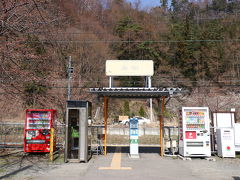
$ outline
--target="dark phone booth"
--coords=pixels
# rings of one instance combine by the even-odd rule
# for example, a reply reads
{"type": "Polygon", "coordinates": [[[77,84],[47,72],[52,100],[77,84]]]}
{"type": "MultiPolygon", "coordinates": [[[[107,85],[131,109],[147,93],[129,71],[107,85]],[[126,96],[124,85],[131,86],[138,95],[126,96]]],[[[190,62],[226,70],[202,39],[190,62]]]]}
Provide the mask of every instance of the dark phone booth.
{"type": "Polygon", "coordinates": [[[64,155],[65,162],[88,162],[88,161],[91,156],[91,132],[89,127],[88,126],[88,122],[91,118],[91,114],[92,108],[91,102],[87,101],[67,101],[66,123],[66,130],[65,151],[65,157],[64,155]]]}

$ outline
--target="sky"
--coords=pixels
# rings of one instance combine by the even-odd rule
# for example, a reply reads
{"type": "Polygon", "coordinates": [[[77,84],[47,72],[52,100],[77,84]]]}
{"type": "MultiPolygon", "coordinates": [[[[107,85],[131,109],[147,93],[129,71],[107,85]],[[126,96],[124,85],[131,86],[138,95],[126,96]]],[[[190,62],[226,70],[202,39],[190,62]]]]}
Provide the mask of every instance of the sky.
{"type": "MultiPolygon", "coordinates": [[[[160,6],[160,0],[140,0],[141,2],[141,8],[149,8],[153,7],[160,6]]],[[[128,2],[132,2],[133,3],[137,1],[138,0],[127,0],[128,2]]]]}

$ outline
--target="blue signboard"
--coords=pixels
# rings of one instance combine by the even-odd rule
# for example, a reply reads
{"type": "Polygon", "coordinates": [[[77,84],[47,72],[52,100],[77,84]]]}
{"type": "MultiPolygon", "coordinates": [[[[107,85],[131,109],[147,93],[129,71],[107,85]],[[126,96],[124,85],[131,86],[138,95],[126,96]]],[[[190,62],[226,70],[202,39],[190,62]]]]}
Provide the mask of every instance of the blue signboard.
{"type": "Polygon", "coordinates": [[[139,137],[138,119],[136,118],[131,118],[130,121],[129,130],[130,134],[129,132],[130,137],[129,141],[130,145],[130,157],[139,157],[138,152],[139,154],[139,149],[138,145],[139,143],[139,139],[138,135],[139,137]]]}
{"type": "Polygon", "coordinates": [[[138,136],[138,129],[130,129],[130,136],[138,136]]]}
{"type": "Polygon", "coordinates": [[[130,136],[138,136],[138,119],[136,118],[131,118],[130,121],[130,136]]]}

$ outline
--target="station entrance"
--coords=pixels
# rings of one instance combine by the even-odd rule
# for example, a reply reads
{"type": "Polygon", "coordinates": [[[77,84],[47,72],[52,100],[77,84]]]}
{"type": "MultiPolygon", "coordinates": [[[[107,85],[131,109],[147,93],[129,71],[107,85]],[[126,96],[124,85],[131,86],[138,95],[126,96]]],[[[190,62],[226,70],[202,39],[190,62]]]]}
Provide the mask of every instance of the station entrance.
{"type": "Polygon", "coordinates": [[[108,115],[109,99],[112,98],[118,98],[137,99],[135,98],[141,99],[145,99],[154,98],[158,100],[159,104],[159,121],[160,127],[159,131],[160,139],[159,145],[160,144],[159,154],[162,156],[164,155],[163,131],[164,123],[164,118],[163,113],[164,115],[165,107],[166,103],[170,100],[171,96],[175,94],[181,93],[181,89],[179,88],[165,88],[161,89],[155,88],[92,88],[91,87],[90,92],[97,95],[99,99],[103,99],[104,105],[104,153],[106,156],[107,152],[107,137],[108,119],[108,115]]]}
{"type": "Polygon", "coordinates": [[[163,132],[164,120],[164,116],[163,116],[165,105],[170,99],[171,97],[175,95],[183,92],[182,88],[160,88],[152,87],[152,83],[151,79],[154,73],[154,65],[152,60],[106,60],[106,74],[109,78],[109,87],[90,88],[90,93],[97,95],[99,99],[103,98],[104,104],[104,154],[107,155],[107,132],[108,116],[109,98],[124,98],[131,99],[135,98],[144,99],[157,99],[161,104],[159,107],[160,114],[159,118],[160,130],[159,128],[160,134],[160,148],[159,152],[162,157],[164,154],[163,132]],[[114,78],[118,76],[136,76],[145,77],[145,87],[114,87],[114,78]]]}

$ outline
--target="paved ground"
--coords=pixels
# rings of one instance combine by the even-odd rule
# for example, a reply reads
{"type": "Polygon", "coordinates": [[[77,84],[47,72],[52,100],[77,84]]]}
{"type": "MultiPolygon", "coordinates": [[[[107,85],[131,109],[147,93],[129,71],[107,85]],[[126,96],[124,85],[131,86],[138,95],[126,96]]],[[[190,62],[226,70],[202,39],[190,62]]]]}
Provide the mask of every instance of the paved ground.
{"type": "Polygon", "coordinates": [[[95,156],[86,164],[82,163],[70,164],[70,163],[55,167],[55,168],[44,173],[43,172],[30,178],[36,180],[84,180],[156,180],[219,180],[240,180],[240,159],[224,159],[216,158],[215,162],[197,158],[190,161],[185,161],[168,157],[161,158],[157,153],[140,153],[140,159],[130,159],[124,149],[121,153],[108,153],[107,156],[95,156]]]}
{"type": "Polygon", "coordinates": [[[190,161],[184,161],[179,159],[168,157],[161,158],[158,154],[159,148],[140,148],[140,159],[130,159],[128,156],[129,147],[125,147],[121,148],[121,152],[116,152],[116,148],[108,148],[109,153],[105,156],[93,156],[89,163],[63,163],[63,157],[61,156],[53,163],[49,161],[48,153],[44,155],[42,154],[36,155],[20,153],[0,158],[0,179],[13,180],[83,180],[142,180],[140,179],[147,180],[197,180],[240,180],[240,159],[234,159],[228,158],[222,159],[217,157],[215,162],[197,158],[190,161]]]}

